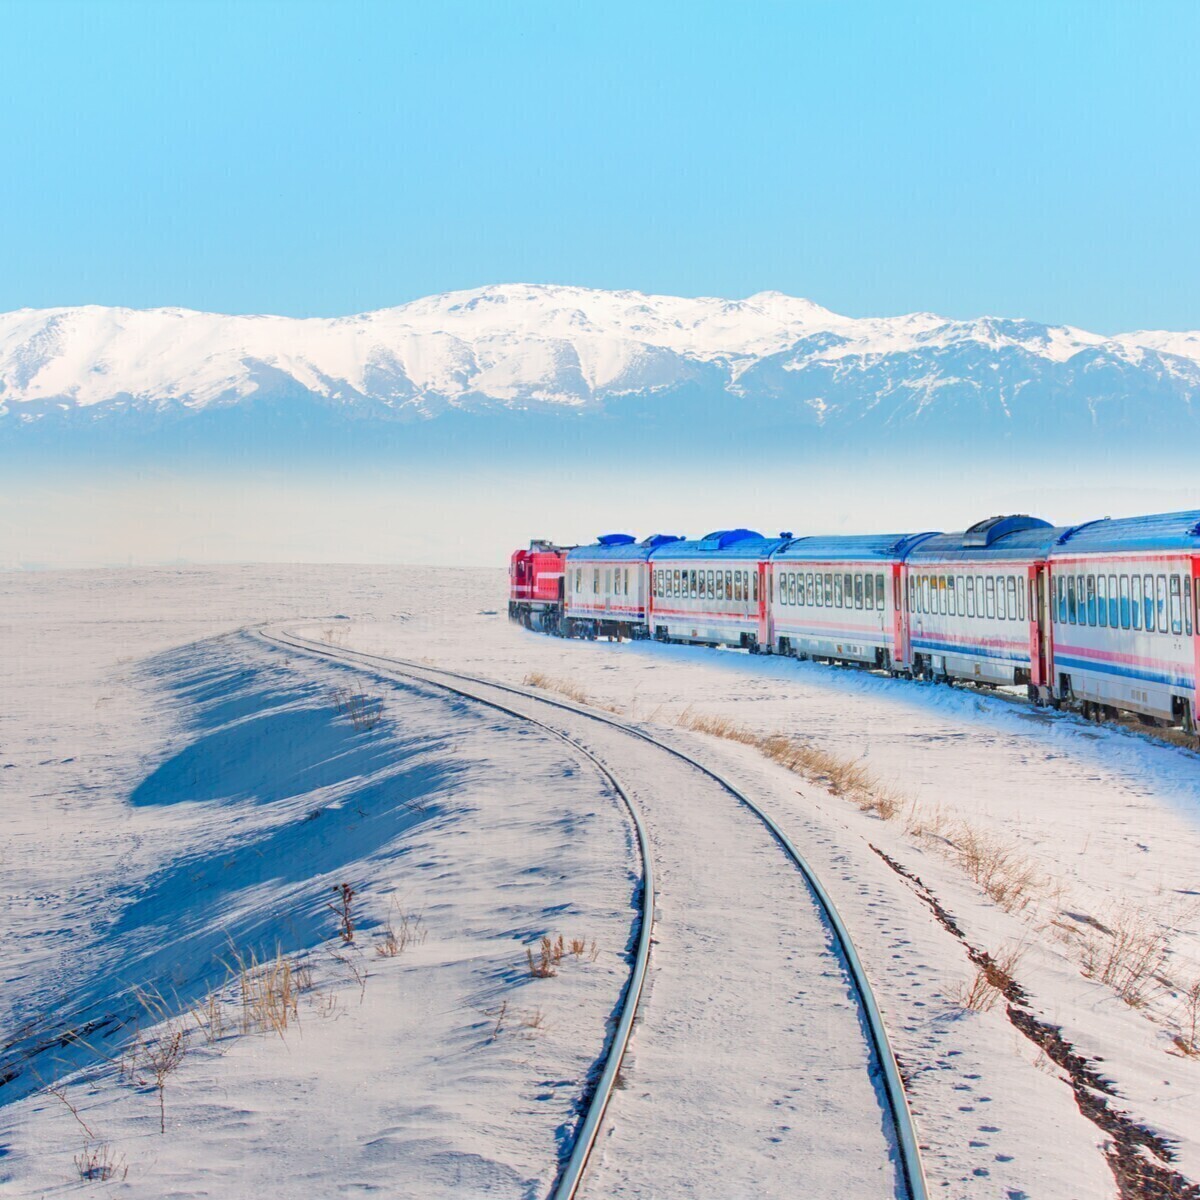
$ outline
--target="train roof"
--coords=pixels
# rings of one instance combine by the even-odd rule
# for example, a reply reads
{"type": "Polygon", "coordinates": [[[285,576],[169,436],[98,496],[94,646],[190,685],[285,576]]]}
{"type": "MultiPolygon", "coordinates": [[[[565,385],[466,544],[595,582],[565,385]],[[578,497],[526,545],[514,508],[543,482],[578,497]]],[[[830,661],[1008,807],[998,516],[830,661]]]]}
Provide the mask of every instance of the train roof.
{"type": "Polygon", "coordinates": [[[914,534],[856,535],[844,536],[814,536],[797,538],[786,544],[772,556],[774,562],[813,561],[890,560],[903,559],[917,544],[937,534],[926,532],[914,534]]]}
{"type": "Polygon", "coordinates": [[[666,534],[653,534],[639,542],[630,534],[603,534],[593,544],[574,547],[567,555],[567,559],[618,561],[645,561],[659,547],[681,540],[680,535],[666,534]]]}
{"type": "Polygon", "coordinates": [[[1179,512],[1127,518],[1098,520],[1064,530],[1052,546],[1051,557],[1084,553],[1106,553],[1173,550],[1200,551],[1200,509],[1179,512]]]}
{"type": "Polygon", "coordinates": [[[1015,514],[988,518],[963,531],[935,535],[920,542],[907,556],[910,562],[951,561],[969,562],[976,561],[1027,559],[1047,556],[1056,538],[1068,530],[1027,514],[1015,514]]]}
{"type": "Polygon", "coordinates": [[[764,560],[792,539],[790,533],[768,538],[750,529],[739,528],[711,532],[701,539],[676,541],[656,548],[653,552],[653,561],[712,558],[723,559],[745,559],[764,560]]]}

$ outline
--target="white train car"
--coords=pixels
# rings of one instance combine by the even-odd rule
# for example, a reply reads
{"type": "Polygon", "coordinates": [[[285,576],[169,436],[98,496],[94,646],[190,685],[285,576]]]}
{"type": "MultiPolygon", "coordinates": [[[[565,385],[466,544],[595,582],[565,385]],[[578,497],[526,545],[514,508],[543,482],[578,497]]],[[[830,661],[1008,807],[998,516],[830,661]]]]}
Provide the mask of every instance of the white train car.
{"type": "Polygon", "coordinates": [[[655,548],[651,560],[651,605],[649,622],[652,634],[657,640],[743,647],[754,652],[771,646],[767,569],[770,556],[790,539],[790,534],[770,539],[746,528],[712,532],[701,540],[677,541],[655,548]]]}
{"type": "Polygon", "coordinates": [[[933,533],[909,535],[870,535],[835,537],[801,537],[786,544],[771,557],[769,588],[773,644],[779,654],[862,664],[894,671],[908,665],[902,586],[904,556],[933,533]]]}
{"type": "Polygon", "coordinates": [[[1197,730],[1196,684],[1200,668],[1200,510],[1180,513],[1095,522],[1070,529],[1057,539],[1050,552],[1053,636],[1052,661],[1057,697],[1112,716],[1117,709],[1133,712],[1150,721],[1181,725],[1189,733],[1197,730]]]}
{"type": "Polygon", "coordinates": [[[919,543],[907,557],[903,574],[912,670],[929,679],[964,680],[992,685],[1026,685],[1033,697],[1048,698],[1048,646],[1045,634],[1045,565],[1054,539],[1065,531],[1035,517],[1017,515],[989,518],[963,532],[936,535],[919,543]]]}
{"type": "Polygon", "coordinates": [[[639,542],[629,534],[609,534],[600,536],[596,543],[573,548],[565,555],[564,630],[567,636],[637,638],[646,637],[649,591],[648,561],[655,548],[681,540],[675,535],[656,534],[639,542]]]}

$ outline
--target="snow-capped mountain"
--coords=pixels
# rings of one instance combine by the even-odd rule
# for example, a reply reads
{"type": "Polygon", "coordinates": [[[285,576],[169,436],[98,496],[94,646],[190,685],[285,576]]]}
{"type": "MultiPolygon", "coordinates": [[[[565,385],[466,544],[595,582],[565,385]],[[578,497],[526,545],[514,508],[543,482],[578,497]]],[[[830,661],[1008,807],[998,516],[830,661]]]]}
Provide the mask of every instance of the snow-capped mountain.
{"type": "Polygon", "coordinates": [[[919,423],[938,420],[988,427],[1197,423],[1200,414],[1200,333],[1139,332],[1108,337],[1069,327],[993,317],[959,322],[927,313],[863,320],[839,315],[806,300],[766,291],[743,300],[693,299],[558,286],[503,285],[430,297],[394,308],[331,320],[219,315],[179,309],[136,310],[93,306],[0,314],[0,423],[26,425],[47,417],[96,419],[117,412],[185,415],[255,403],[308,401],[357,420],[434,416],[448,409],[600,411],[620,397],[651,397],[663,405],[672,392],[726,397],[729,411],[806,427],[919,423]]]}

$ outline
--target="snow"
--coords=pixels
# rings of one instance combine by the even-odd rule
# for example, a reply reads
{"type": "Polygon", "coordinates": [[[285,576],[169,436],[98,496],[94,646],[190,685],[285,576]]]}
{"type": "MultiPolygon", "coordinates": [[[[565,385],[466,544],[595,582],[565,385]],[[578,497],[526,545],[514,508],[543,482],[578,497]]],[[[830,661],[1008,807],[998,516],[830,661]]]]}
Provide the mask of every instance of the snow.
{"type": "MultiPolygon", "coordinates": [[[[310,1195],[386,1187],[399,1195],[544,1194],[626,972],[634,861],[622,810],[563,745],[420,687],[394,691],[377,681],[387,718],[374,733],[353,730],[329,703],[348,672],[268,648],[238,627],[269,619],[343,645],[446,665],[518,684],[531,669],[566,678],[713,764],[763,802],[811,861],[840,907],[866,965],[904,1070],[934,1195],[1073,1198],[1115,1195],[1098,1128],[1082,1116],[1060,1071],[1009,1023],[1002,1008],[964,1013],[952,994],[973,973],[962,948],[874,846],[923,879],[978,947],[1022,946],[1015,974],[1041,1019],[1051,1021],[1117,1085],[1112,1105],[1175,1141],[1183,1174],[1200,1177],[1200,1062],[1174,1052],[1178,1000],[1161,986],[1137,1009],[1080,970],[1087,932],[1124,908],[1170,928],[1165,978],[1200,976],[1195,890],[1200,866],[1200,784],[1194,755],[1123,730],[1105,730],[987,696],[765,657],[659,645],[568,642],[520,631],[503,618],[503,572],[375,567],[243,568],[45,573],[0,577],[8,701],[0,715],[0,778],[7,822],[0,849],[11,902],[1,910],[0,1025],[100,993],[154,965],[185,995],[203,990],[199,958],[215,928],[286,939],[315,969],[296,1031],[196,1042],[165,1091],[167,1134],[159,1134],[156,1100],[85,1055],[64,1062],[67,1099],[129,1163],[128,1195],[310,1195]],[[1012,842],[1045,880],[1027,908],[1008,913],[989,900],[933,838],[917,838],[738,745],[675,729],[671,718],[687,705],[763,731],[781,730],[865,762],[908,799],[1012,842]],[[362,990],[340,961],[325,889],[348,873],[363,884],[362,990]],[[522,972],[523,944],[545,931],[598,937],[601,954],[539,981],[522,972]],[[396,908],[422,912],[429,937],[394,960],[372,954],[380,923],[396,908]],[[257,854],[283,837],[313,871],[262,871],[257,854]],[[505,998],[511,1013],[543,1012],[543,1025],[490,1035],[505,998]],[[203,893],[171,885],[183,869],[199,875],[203,893]]],[[[838,982],[805,932],[806,899],[754,837],[747,815],[680,786],[654,789],[650,766],[630,760],[664,864],[653,981],[587,1195],[630,1194],[654,1144],[655,1097],[668,1094],[681,1145],[711,1145],[726,1124],[756,1131],[737,1138],[729,1169],[741,1172],[754,1155],[779,1177],[820,1179],[827,1166],[807,1102],[824,1087],[849,1111],[862,1113],[860,1044],[797,1020],[808,1054],[780,1030],[810,1000],[823,1013],[838,982]],[[715,942],[711,1008],[697,1003],[694,951],[745,914],[743,955],[715,942]],[[776,1020],[756,1052],[731,1053],[730,1030],[776,1020]],[[707,1063],[720,1063],[718,1091],[704,1091],[707,1063]],[[728,1006],[729,988],[740,983],[746,1014],[728,1006]]],[[[71,1184],[83,1132],[59,1097],[0,1088],[0,1190],[14,1196],[51,1194],[71,1184]]],[[[592,734],[604,756],[619,747],[592,734]]]]}
{"type": "Polygon", "coordinates": [[[172,308],[144,310],[90,306],[0,313],[0,395],[8,406],[64,399],[85,407],[124,397],[154,407],[174,400],[194,409],[244,399],[258,392],[263,368],[281,372],[315,394],[345,403],[367,395],[389,405],[421,405],[422,398],[454,403],[481,397],[504,403],[535,402],[576,406],[606,395],[659,390],[688,381],[698,365],[711,364],[726,372],[730,387],[753,363],[790,351],[789,367],[943,349],[969,344],[990,351],[1011,347],[1056,364],[1094,347],[1133,361],[1147,348],[1200,363],[1200,333],[1140,332],[1109,338],[1074,328],[992,318],[956,322],[930,313],[861,319],[838,315],[806,299],[766,291],[742,300],[688,298],[548,285],[512,284],[449,293],[350,317],[297,319],[265,315],[223,315],[172,308]]]}

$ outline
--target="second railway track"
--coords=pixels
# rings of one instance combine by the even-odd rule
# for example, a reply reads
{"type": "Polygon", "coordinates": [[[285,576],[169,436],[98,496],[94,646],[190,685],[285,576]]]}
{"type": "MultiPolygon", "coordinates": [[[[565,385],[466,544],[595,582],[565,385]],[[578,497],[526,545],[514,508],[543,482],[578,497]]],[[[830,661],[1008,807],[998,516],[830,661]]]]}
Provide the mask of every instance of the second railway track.
{"type": "Polygon", "coordinates": [[[755,1195],[777,1194],[770,1172],[813,1195],[896,1196],[925,1200],[927,1194],[918,1145],[898,1068],[870,984],[835,904],[787,834],[751,797],[693,756],[618,718],[522,688],[416,662],[337,647],[276,629],[260,631],[272,643],[373,672],[431,684],[537,724],[564,739],[593,762],[628,805],[645,862],[644,912],[626,999],[588,1108],[552,1195],[557,1200],[578,1195],[740,1194],[753,1182],[755,1195]],[[741,891],[741,880],[768,869],[737,823],[691,828],[713,807],[704,805],[706,787],[725,794],[765,829],[798,873],[827,943],[825,955],[812,945],[812,927],[786,882],[771,877],[769,898],[741,891]],[[637,1012],[646,984],[655,887],[654,854],[688,838],[696,844],[690,858],[678,858],[665,873],[669,930],[678,938],[662,946],[669,966],[649,972],[662,996],[649,1015],[637,1012]],[[624,759],[654,786],[632,786],[617,779],[611,761],[567,723],[579,720],[621,735],[624,759]],[[648,839],[644,809],[652,794],[672,796],[659,819],[669,821],[648,839]],[[636,1015],[644,1027],[631,1076],[623,1093],[620,1066],[629,1051],[636,1015]],[[864,1073],[878,1111],[878,1139],[864,1123],[864,1073]],[[526,711],[529,703],[559,713],[555,726],[526,711]],[[842,974],[852,996],[853,1022],[835,981],[842,974]],[[847,1034],[855,1024],[866,1054],[856,1053],[847,1034]],[[707,987],[702,955],[711,953],[712,987],[707,987]],[[753,1018],[776,1027],[770,1028],[745,1028],[753,1018]],[[829,1045],[812,1045],[814,1027],[829,1045]],[[696,1063],[682,1063],[685,1043],[696,1063]],[[604,1154],[596,1155],[605,1123],[604,1154]]]}

